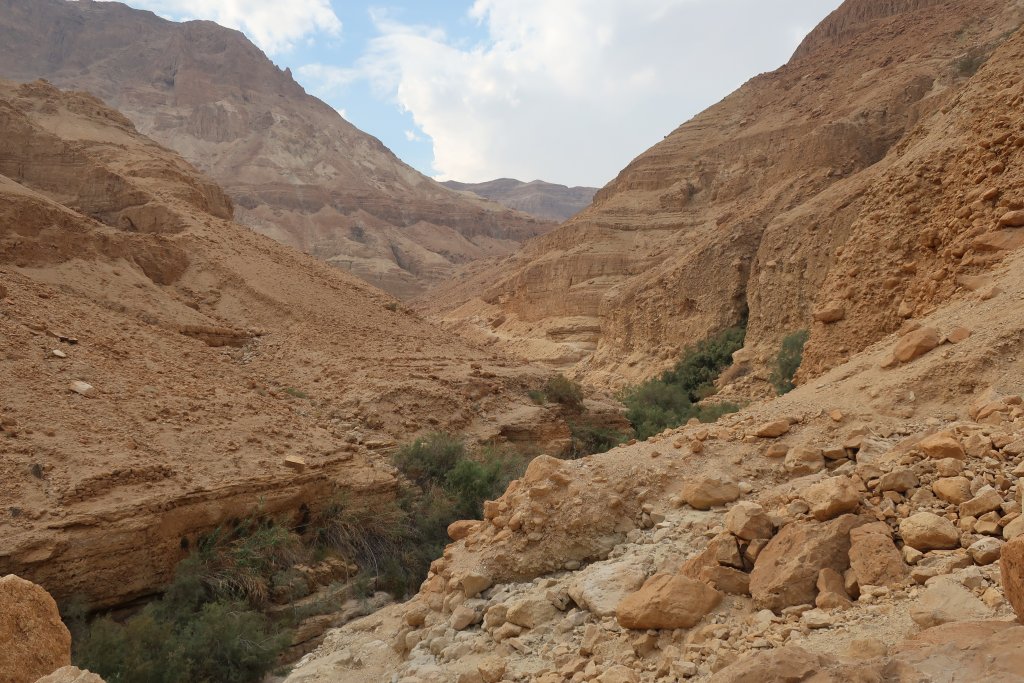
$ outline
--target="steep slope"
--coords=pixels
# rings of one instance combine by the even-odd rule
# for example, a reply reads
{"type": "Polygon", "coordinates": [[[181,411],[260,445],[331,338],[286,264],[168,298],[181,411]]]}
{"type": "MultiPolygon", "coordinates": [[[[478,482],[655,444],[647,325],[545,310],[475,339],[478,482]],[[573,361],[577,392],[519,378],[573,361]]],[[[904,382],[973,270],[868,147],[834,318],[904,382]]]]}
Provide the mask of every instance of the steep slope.
{"type": "MultiPolygon", "coordinates": [[[[672,362],[684,346],[749,317],[747,356],[762,365],[769,362],[786,332],[810,327],[827,276],[855,284],[857,272],[833,268],[872,187],[884,193],[886,169],[899,161],[906,147],[899,142],[956,102],[979,63],[1021,24],[1022,5],[1005,0],[892,1],[849,0],[810,35],[787,66],[753,79],[728,98],[682,126],[637,159],[595,197],[594,205],[550,234],[532,241],[520,254],[494,264],[469,267],[456,282],[444,285],[424,299],[423,309],[469,337],[501,345],[524,357],[566,369],[594,384],[613,386],[651,376],[672,362]]],[[[860,347],[879,337],[861,333],[852,335],[860,347]]]]}
{"type": "Polygon", "coordinates": [[[406,296],[447,275],[456,263],[513,253],[522,240],[545,232],[551,225],[478,199],[452,192],[406,166],[376,139],[356,129],[326,104],[306,94],[287,71],[279,70],[241,34],[209,22],[174,23],[118,3],[53,0],[0,0],[0,77],[26,81],[44,77],[60,87],[90,91],[127,115],[144,134],[175,150],[221,184],[235,202],[239,222],[355,274],[397,295],[406,296]]]}
{"type": "Polygon", "coordinates": [[[63,93],[43,82],[20,85],[0,81],[0,341],[0,574],[16,573],[39,583],[62,599],[80,595],[95,606],[120,603],[161,589],[198,535],[262,506],[267,512],[312,510],[340,489],[355,503],[392,495],[395,474],[385,457],[396,440],[434,428],[500,438],[508,414],[517,438],[567,432],[544,407],[532,405],[525,392],[542,380],[538,372],[451,339],[372,286],[231,222],[232,206],[223,192],[178,156],[139,134],[128,120],[87,93],[63,93]]]}
{"type": "Polygon", "coordinates": [[[1019,251],[988,275],[1004,290],[989,301],[971,293],[957,298],[920,321],[945,333],[962,326],[973,334],[891,369],[883,368],[902,338],[887,336],[837,367],[781,398],[759,402],[712,425],[693,425],[667,431],[647,441],[569,463],[540,456],[499,499],[485,504],[484,520],[462,525],[416,597],[330,633],[324,644],[298,664],[287,680],[296,683],[353,683],[396,676],[430,683],[505,680],[658,683],[669,681],[748,683],[752,681],[1024,682],[1023,626],[1015,621],[1014,607],[1024,598],[1024,570],[1011,575],[1007,557],[1024,558],[1024,408],[1024,358],[1014,352],[1024,331],[1024,252],[1019,251]]]}
{"type": "Polygon", "coordinates": [[[482,183],[465,183],[454,181],[442,182],[445,187],[462,192],[468,192],[542,219],[553,220],[560,222],[567,220],[587,207],[592,201],[598,189],[578,186],[572,187],[535,180],[528,183],[512,179],[504,178],[482,183]]]}

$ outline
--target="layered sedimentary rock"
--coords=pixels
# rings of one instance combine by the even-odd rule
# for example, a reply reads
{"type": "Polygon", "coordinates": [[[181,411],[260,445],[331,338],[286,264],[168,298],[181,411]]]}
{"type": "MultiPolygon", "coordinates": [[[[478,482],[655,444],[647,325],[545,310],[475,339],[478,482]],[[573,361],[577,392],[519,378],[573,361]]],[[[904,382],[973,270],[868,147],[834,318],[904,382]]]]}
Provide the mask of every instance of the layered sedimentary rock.
{"type": "Polygon", "coordinates": [[[477,195],[542,219],[553,220],[560,222],[568,219],[588,206],[597,192],[597,188],[585,187],[570,187],[538,180],[525,182],[507,178],[479,183],[467,183],[448,181],[441,183],[448,188],[477,195]]]}
{"type": "Polygon", "coordinates": [[[957,287],[957,275],[972,274],[1011,245],[1004,236],[979,234],[994,227],[994,211],[1015,207],[1012,189],[994,178],[1011,167],[1001,149],[1016,150],[1014,134],[983,149],[971,140],[996,122],[979,118],[978,98],[993,100],[993,118],[1006,117],[999,130],[1012,130],[1015,120],[1009,74],[1020,62],[1004,51],[1005,77],[994,77],[996,66],[981,64],[1018,29],[1021,7],[1005,0],[873,2],[849,0],[812,33],[786,66],[755,78],[637,158],[595,197],[594,205],[550,234],[530,242],[520,254],[491,265],[468,268],[460,280],[435,290],[422,307],[463,333],[572,372],[594,384],[616,385],[651,376],[673,362],[684,347],[748,318],[747,357],[762,365],[771,361],[786,333],[812,327],[808,369],[817,373],[898,327],[900,304],[917,316],[957,287]],[[923,164],[919,157],[940,140],[971,157],[954,172],[955,151],[923,164]],[[946,233],[976,232],[953,241],[946,233]]]}
{"type": "Polygon", "coordinates": [[[545,232],[552,224],[446,188],[406,166],[379,141],[349,124],[331,107],[304,92],[287,70],[282,71],[240,33],[209,22],[174,23],[118,3],[53,0],[3,0],[0,4],[0,77],[26,81],[44,77],[61,87],[90,91],[129,117],[142,132],[178,152],[222,185],[235,203],[238,221],[264,234],[321,258],[397,295],[406,296],[447,275],[455,264],[514,252],[522,240],[545,232]]]}
{"type": "Polygon", "coordinates": [[[532,429],[556,439],[566,428],[549,409],[531,404],[526,390],[544,381],[540,372],[464,344],[424,322],[381,290],[231,222],[232,204],[222,190],[173,153],[140,134],[126,118],[86,93],[62,93],[50,84],[0,82],[0,378],[0,573],[16,573],[48,588],[58,600],[79,596],[97,607],[151,594],[168,583],[175,565],[205,532],[258,510],[300,520],[337,494],[367,505],[394,492],[395,476],[385,456],[398,440],[435,428],[485,439],[513,427],[518,440],[529,442],[532,429]]]}

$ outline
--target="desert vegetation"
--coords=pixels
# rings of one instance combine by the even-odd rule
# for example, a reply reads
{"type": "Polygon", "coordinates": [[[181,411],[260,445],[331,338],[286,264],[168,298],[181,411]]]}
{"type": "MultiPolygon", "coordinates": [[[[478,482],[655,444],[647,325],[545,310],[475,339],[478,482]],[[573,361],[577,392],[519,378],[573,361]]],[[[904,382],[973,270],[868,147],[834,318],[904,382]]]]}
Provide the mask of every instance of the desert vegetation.
{"type": "Polygon", "coordinates": [[[730,403],[701,405],[701,401],[715,393],[715,381],[732,362],[732,354],[744,345],[745,327],[739,326],[729,328],[693,346],[686,348],[676,365],[656,378],[625,390],[620,397],[627,408],[627,416],[634,428],[638,439],[645,439],[666,429],[676,427],[693,418],[709,423],[724,414],[737,411],[739,407],[730,403]]]}

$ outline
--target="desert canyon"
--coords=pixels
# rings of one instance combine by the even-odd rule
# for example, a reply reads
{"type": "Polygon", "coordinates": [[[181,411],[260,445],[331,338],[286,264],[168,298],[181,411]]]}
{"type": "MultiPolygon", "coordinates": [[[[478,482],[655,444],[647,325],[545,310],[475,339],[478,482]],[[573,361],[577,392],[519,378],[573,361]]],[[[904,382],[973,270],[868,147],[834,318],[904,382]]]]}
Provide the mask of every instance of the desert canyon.
{"type": "Polygon", "coordinates": [[[511,180],[443,185],[420,174],[305,90],[240,33],[205,21],[176,23],[118,3],[0,0],[0,683],[283,681],[290,683],[683,683],[1024,683],[1024,3],[1019,0],[847,0],[805,38],[786,65],[756,77],[640,154],[602,190],[511,180]]]}

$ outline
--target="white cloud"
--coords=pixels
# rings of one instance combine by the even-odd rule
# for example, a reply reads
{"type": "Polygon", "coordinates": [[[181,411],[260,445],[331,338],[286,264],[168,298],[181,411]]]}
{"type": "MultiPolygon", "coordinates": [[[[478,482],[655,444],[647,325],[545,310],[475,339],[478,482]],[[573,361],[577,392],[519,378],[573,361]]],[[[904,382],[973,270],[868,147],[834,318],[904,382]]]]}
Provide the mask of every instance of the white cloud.
{"type": "Polygon", "coordinates": [[[331,7],[330,0],[132,0],[131,4],[178,20],[195,19],[207,19],[222,25],[243,31],[251,40],[269,54],[285,53],[301,42],[306,42],[315,34],[339,35],[342,28],[341,22],[331,7]]]}
{"type": "Polygon", "coordinates": [[[413,130],[408,129],[404,131],[405,138],[410,142],[422,142],[424,139],[413,130]]]}
{"type": "Polygon", "coordinates": [[[609,0],[476,0],[468,14],[487,30],[487,40],[470,48],[451,40],[436,28],[401,25],[384,13],[373,16],[379,32],[356,70],[314,66],[304,73],[328,87],[342,87],[356,77],[367,78],[411,114],[418,129],[433,140],[435,169],[439,177],[478,182],[501,176],[603,185],[633,158],[685,120],[716,101],[758,72],[781,66],[793,50],[791,27],[816,23],[839,4],[841,0],[609,0]]]}

